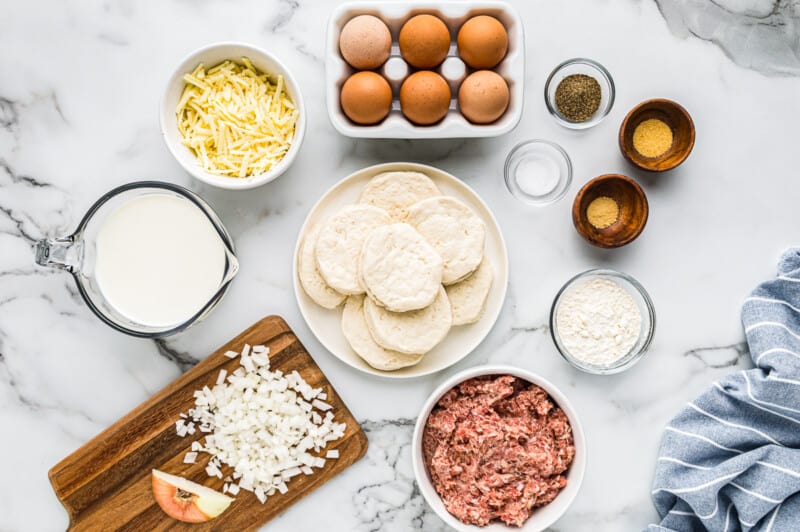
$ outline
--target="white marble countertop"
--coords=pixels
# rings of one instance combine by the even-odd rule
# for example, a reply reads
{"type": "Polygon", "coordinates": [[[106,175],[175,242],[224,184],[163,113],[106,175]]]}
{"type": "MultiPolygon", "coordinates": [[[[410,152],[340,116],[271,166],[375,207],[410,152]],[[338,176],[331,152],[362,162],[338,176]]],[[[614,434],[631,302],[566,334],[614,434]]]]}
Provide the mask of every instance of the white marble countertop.
{"type": "Polygon", "coordinates": [[[367,430],[371,448],[364,459],[268,525],[269,530],[435,531],[444,528],[414,487],[408,446],[414,419],[425,397],[440,381],[457,370],[489,361],[526,367],[550,379],[570,397],[583,422],[589,445],[589,463],[583,487],[574,505],[552,530],[589,531],[637,530],[657,518],[648,497],[661,428],[684,402],[747,359],[739,317],[739,304],[753,285],[772,273],[780,251],[797,241],[797,123],[800,118],[797,1],[736,0],[516,2],[525,24],[528,62],[523,120],[512,133],[493,139],[430,142],[352,140],[338,135],[327,120],[323,90],[323,36],[332,3],[320,0],[184,1],[63,1],[5,2],[0,27],[0,309],[0,418],[5,481],[0,486],[0,531],[46,531],[66,528],[67,518],[46,480],[50,467],[252,322],[272,312],[285,316],[367,430]],[[344,365],[323,349],[301,319],[291,288],[290,269],[295,237],[308,210],[326,189],[353,170],[375,163],[402,160],[424,161],[464,178],[495,211],[506,237],[510,258],[510,291],[500,319],[485,343],[453,369],[419,380],[395,382],[367,376],[344,365]],[[68,274],[34,268],[32,250],[36,238],[68,234],[97,196],[118,185],[138,179],[160,179],[184,185],[201,194],[217,209],[236,241],[243,267],[229,294],[210,318],[181,336],[158,342],[130,338],[105,327],[82,303],[68,274]],[[303,87],[309,113],[309,131],[297,162],[280,180],[251,192],[218,191],[192,180],[173,160],[160,137],[157,106],[166,78],[183,55],[209,42],[236,39],[271,49],[289,65],[303,87]],[[546,323],[554,292],[574,273],[596,266],[616,268],[639,278],[655,300],[658,328],[650,353],[632,371],[608,378],[585,375],[567,365],[552,346],[546,323]],[[570,216],[571,197],[587,179],[606,172],[622,172],[640,180],[650,199],[650,220],[641,238],[623,249],[603,252],[584,243],[573,229],[570,216]],[[698,129],[694,153],[680,169],[663,175],[643,175],[623,161],[616,144],[617,127],[628,109],[643,99],[662,96],[678,100],[692,113],[698,129]],[[572,56],[590,56],[607,66],[617,83],[617,101],[609,117],[595,129],[578,133],[560,128],[547,113],[541,92],[552,66],[572,56]],[[506,191],[502,179],[503,160],[514,143],[531,138],[549,138],[563,145],[574,161],[575,179],[567,198],[548,208],[525,208],[506,191]]]}

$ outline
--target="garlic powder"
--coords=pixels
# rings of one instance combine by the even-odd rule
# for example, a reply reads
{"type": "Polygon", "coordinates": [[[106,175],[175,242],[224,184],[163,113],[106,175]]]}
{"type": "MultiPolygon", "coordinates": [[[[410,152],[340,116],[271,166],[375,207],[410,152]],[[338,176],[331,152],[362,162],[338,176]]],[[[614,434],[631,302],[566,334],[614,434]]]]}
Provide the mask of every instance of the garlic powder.
{"type": "Polygon", "coordinates": [[[584,363],[597,366],[609,366],[629,353],[636,344],[641,333],[642,316],[639,308],[629,293],[616,282],[606,279],[592,279],[572,285],[561,297],[556,314],[556,326],[562,345],[571,356],[584,363]]]}

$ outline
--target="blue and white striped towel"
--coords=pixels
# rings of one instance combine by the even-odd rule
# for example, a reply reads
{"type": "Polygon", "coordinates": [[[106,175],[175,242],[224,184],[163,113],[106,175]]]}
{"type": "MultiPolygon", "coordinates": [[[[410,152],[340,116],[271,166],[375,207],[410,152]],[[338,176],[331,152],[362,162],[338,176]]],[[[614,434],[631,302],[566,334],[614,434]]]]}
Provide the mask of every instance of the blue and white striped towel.
{"type": "Polygon", "coordinates": [[[780,260],[778,277],[760,285],[744,303],[742,317],[751,356],[757,368],[732,374],[714,384],[709,390],[688,404],[666,427],[659,455],[652,495],[655,506],[662,519],[660,525],[650,525],[648,531],[723,531],[800,532],[800,249],[791,249],[780,260]]]}

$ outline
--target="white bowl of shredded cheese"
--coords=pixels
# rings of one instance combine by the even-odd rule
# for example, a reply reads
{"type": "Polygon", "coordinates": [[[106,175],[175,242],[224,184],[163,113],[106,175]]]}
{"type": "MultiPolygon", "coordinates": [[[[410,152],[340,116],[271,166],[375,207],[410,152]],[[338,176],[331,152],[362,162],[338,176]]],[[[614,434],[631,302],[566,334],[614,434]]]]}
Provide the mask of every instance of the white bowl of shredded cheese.
{"type": "Polygon", "coordinates": [[[276,58],[264,50],[244,43],[224,42],[209,45],[193,52],[184,58],[170,77],[159,108],[162,133],[169,150],[186,171],[199,180],[214,186],[227,189],[249,189],[268,183],[284,173],[297,155],[305,133],[305,108],[298,84],[287,68],[276,58]]]}

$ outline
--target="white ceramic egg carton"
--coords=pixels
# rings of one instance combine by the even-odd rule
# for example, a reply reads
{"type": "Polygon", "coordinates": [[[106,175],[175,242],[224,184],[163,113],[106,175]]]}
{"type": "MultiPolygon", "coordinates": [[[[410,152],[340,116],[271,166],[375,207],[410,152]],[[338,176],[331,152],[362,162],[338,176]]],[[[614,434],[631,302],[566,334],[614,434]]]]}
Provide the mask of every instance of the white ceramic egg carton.
{"type": "Polygon", "coordinates": [[[505,2],[469,2],[465,1],[433,3],[419,2],[373,2],[346,2],[334,10],[328,23],[326,53],[326,94],[328,113],[333,126],[344,136],[363,138],[401,138],[406,139],[492,137],[507,133],[516,126],[522,116],[525,69],[525,47],[522,21],[515,9],[505,2]],[[449,112],[440,122],[429,126],[419,126],[409,121],[402,115],[397,97],[406,72],[411,73],[414,69],[403,62],[396,42],[402,24],[412,16],[423,13],[432,14],[442,19],[450,30],[452,40],[447,59],[435,70],[447,80],[451,90],[452,98],[449,112]],[[340,55],[338,41],[341,30],[349,19],[362,14],[375,15],[389,26],[393,40],[390,58],[379,71],[390,83],[393,93],[392,109],[387,118],[378,124],[369,126],[358,125],[347,118],[341,108],[339,98],[340,89],[345,80],[356,71],[340,55]],[[473,70],[458,59],[455,40],[458,30],[465,21],[476,15],[491,15],[501,21],[508,31],[508,51],[502,62],[493,69],[507,81],[510,92],[509,106],[503,116],[493,123],[484,125],[472,124],[459,113],[456,99],[461,82],[473,70]]]}

